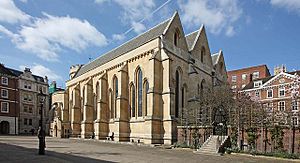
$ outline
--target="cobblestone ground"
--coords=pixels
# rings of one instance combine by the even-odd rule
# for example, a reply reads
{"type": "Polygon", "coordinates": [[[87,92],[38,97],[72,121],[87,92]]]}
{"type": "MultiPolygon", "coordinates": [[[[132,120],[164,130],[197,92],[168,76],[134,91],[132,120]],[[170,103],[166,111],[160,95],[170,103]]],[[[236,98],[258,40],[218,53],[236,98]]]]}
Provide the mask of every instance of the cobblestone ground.
{"type": "Polygon", "coordinates": [[[56,162],[54,163],[63,162],[131,162],[129,163],[138,162],[153,162],[191,163],[189,162],[214,163],[218,162],[227,163],[252,163],[257,162],[261,163],[286,162],[296,162],[277,159],[260,158],[256,157],[236,155],[231,155],[217,156],[194,154],[191,150],[175,149],[164,149],[151,147],[126,144],[107,143],[94,140],[70,139],[66,139],[46,138],[46,155],[42,156],[37,154],[38,141],[37,137],[25,136],[0,136],[0,162],[56,162]]]}

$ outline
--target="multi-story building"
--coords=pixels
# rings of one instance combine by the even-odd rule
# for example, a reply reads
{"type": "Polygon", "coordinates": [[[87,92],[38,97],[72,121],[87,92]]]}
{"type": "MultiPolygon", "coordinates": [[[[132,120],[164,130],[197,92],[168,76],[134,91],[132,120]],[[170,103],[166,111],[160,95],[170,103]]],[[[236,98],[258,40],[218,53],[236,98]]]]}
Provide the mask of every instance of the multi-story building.
{"type": "Polygon", "coordinates": [[[265,65],[258,65],[260,66],[256,66],[239,69],[230,71],[227,72],[228,78],[228,83],[230,84],[231,88],[234,92],[241,90],[254,79],[263,78],[267,77],[271,75],[267,66],[265,65]]]}
{"type": "MultiPolygon", "coordinates": [[[[43,93],[47,95],[46,97],[44,106],[43,110],[44,120],[43,124],[45,124],[49,123],[48,118],[49,109],[48,80],[46,76],[45,78],[35,75],[33,75],[29,68],[24,68],[26,69],[22,72],[17,70],[11,69],[9,70],[18,77],[18,81],[20,100],[19,105],[20,109],[19,116],[19,133],[21,134],[25,134],[29,133],[33,130],[36,132],[38,128],[39,124],[40,116],[40,102],[38,99],[38,95],[41,89],[43,93]]],[[[44,127],[48,128],[49,124],[44,127]]]]}
{"type": "Polygon", "coordinates": [[[70,78],[66,84],[66,91],[55,92],[52,97],[56,120],[51,125],[52,136],[64,135],[69,131],[72,136],[79,136],[83,138],[89,138],[94,134],[96,139],[106,139],[106,137],[114,135],[115,141],[127,141],[142,142],[146,144],[152,144],[156,143],[165,144],[171,144],[177,140],[177,126],[180,125],[180,118],[185,108],[198,107],[193,105],[189,106],[190,99],[199,98],[204,89],[211,88],[218,83],[226,83],[227,77],[225,63],[222,51],[212,56],[210,51],[204,26],[191,34],[185,35],[178,13],[176,12],[173,17],[165,21],[107,53],[101,56],[95,60],[85,65],[80,65],[72,66],[70,70],[70,78]]]}
{"type": "Polygon", "coordinates": [[[18,81],[18,77],[14,74],[2,64],[0,64],[0,110],[0,134],[18,134],[18,123],[19,117],[18,119],[19,111],[19,98],[18,81]]]}
{"type": "MultiPolygon", "coordinates": [[[[291,150],[292,146],[292,136],[293,136],[291,128],[293,127],[299,127],[300,117],[300,111],[299,106],[300,98],[299,94],[300,88],[300,81],[299,74],[300,76],[300,71],[289,72],[285,72],[286,70],[284,66],[275,69],[274,76],[270,76],[263,78],[259,78],[255,79],[248,84],[244,88],[241,92],[246,94],[250,96],[254,101],[258,102],[267,113],[267,119],[264,120],[270,125],[279,125],[285,128],[284,131],[284,149],[291,150]]],[[[299,152],[299,147],[300,134],[298,129],[295,132],[296,139],[294,140],[294,144],[299,144],[294,146],[294,150],[299,152]]],[[[258,140],[258,148],[262,149],[264,145],[263,140],[263,136],[260,136],[258,140]]],[[[265,135],[265,130],[262,130],[260,135],[265,135]]],[[[268,145],[268,150],[270,151],[272,147],[268,145]]],[[[269,139],[270,141],[270,132],[267,133],[269,139]]]]}

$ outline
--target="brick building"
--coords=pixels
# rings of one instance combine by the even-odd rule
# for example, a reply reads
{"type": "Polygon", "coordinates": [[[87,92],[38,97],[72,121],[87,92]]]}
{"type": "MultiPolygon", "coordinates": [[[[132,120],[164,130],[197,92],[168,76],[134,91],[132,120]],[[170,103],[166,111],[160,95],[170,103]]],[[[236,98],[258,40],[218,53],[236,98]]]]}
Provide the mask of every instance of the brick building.
{"type": "Polygon", "coordinates": [[[0,88],[1,92],[0,99],[0,134],[18,134],[18,128],[19,102],[18,104],[19,99],[18,80],[17,76],[14,74],[2,64],[0,64],[0,88]]]}
{"type": "MultiPolygon", "coordinates": [[[[48,81],[47,77],[43,77],[32,74],[31,70],[28,68],[26,68],[22,71],[15,70],[13,69],[9,69],[12,73],[18,77],[18,85],[20,98],[19,103],[20,110],[19,113],[19,133],[21,134],[25,134],[29,133],[33,128],[36,132],[38,129],[40,118],[40,104],[38,100],[38,95],[40,90],[42,90],[44,94],[47,94],[43,110],[44,120],[43,124],[49,124],[48,113],[49,115],[49,98],[48,93],[49,95],[48,81]]],[[[48,135],[48,129],[49,125],[46,125],[46,132],[48,135]]]]}
{"type": "Polygon", "coordinates": [[[265,65],[258,65],[260,66],[256,66],[245,68],[229,71],[227,72],[228,78],[228,82],[233,90],[236,92],[238,90],[242,90],[243,88],[244,87],[253,80],[259,78],[264,78],[270,76],[272,76],[271,75],[267,66],[265,65]]]}
{"type": "MultiPolygon", "coordinates": [[[[268,117],[265,121],[271,126],[279,125],[284,128],[284,137],[283,139],[284,149],[291,152],[294,143],[294,151],[300,153],[300,136],[299,119],[300,121],[299,102],[300,102],[299,95],[300,77],[299,79],[300,71],[289,72],[285,72],[286,70],[284,66],[279,68],[275,68],[274,76],[269,76],[264,78],[260,78],[254,79],[247,85],[244,88],[241,92],[246,94],[250,96],[253,100],[258,102],[266,110],[268,117]],[[294,135],[293,132],[293,128],[297,128],[294,132],[294,135]]],[[[264,150],[265,146],[264,140],[267,138],[271,140],[270,130],[265,130],[267,129],[261,127],[259,137],[257,143],[257,148],[262,151],[264,150]]],[[[268,151],[272,151],[274,147],[273,148],[271,144],[266,145],[268,151]]]]}

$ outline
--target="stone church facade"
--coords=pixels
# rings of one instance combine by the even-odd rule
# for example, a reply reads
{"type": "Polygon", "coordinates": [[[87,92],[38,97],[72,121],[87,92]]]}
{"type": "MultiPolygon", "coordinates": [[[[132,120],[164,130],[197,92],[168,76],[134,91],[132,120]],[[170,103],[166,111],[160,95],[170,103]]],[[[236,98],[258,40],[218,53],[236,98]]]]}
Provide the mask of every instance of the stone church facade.
{"type": "Polygon", "coordinates": [[[105,54],[85,65],[75,65],[70,68],[70,79],[66,83],[66,91],[61,91],[55,92],[52,96],[52,107],[53,121],[51,125],[51,135],[59,137],[74,136],[84,138],[89,138],[94,134],[96,139],[105,139],[113,134],[115,141],[120,141],[141,142],[147,144],[171,144],[177,141],[177,128],[182,110],[188,106],[188,99],[198,97],[205,88],[209,88],[221,83],[225,83],[227,79],[225,63],[222,50],[215,54],[211,55],[204,26],[191,34],[185,35],[183,29],[178,13],[176,12],[171,18],[161,23],[142,34],[105,54]]]}

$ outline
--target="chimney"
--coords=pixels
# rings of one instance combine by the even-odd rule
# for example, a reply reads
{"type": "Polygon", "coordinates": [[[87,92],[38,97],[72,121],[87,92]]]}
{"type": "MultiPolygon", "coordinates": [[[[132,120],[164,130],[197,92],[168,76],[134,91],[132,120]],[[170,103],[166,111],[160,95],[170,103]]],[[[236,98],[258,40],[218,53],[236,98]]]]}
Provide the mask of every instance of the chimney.
{"type": "Polygon", "coordinates": [[[25,72],[30,72],[31,74],[31,72],[30,68],[25,67],[24,73],[25,72]]]}

